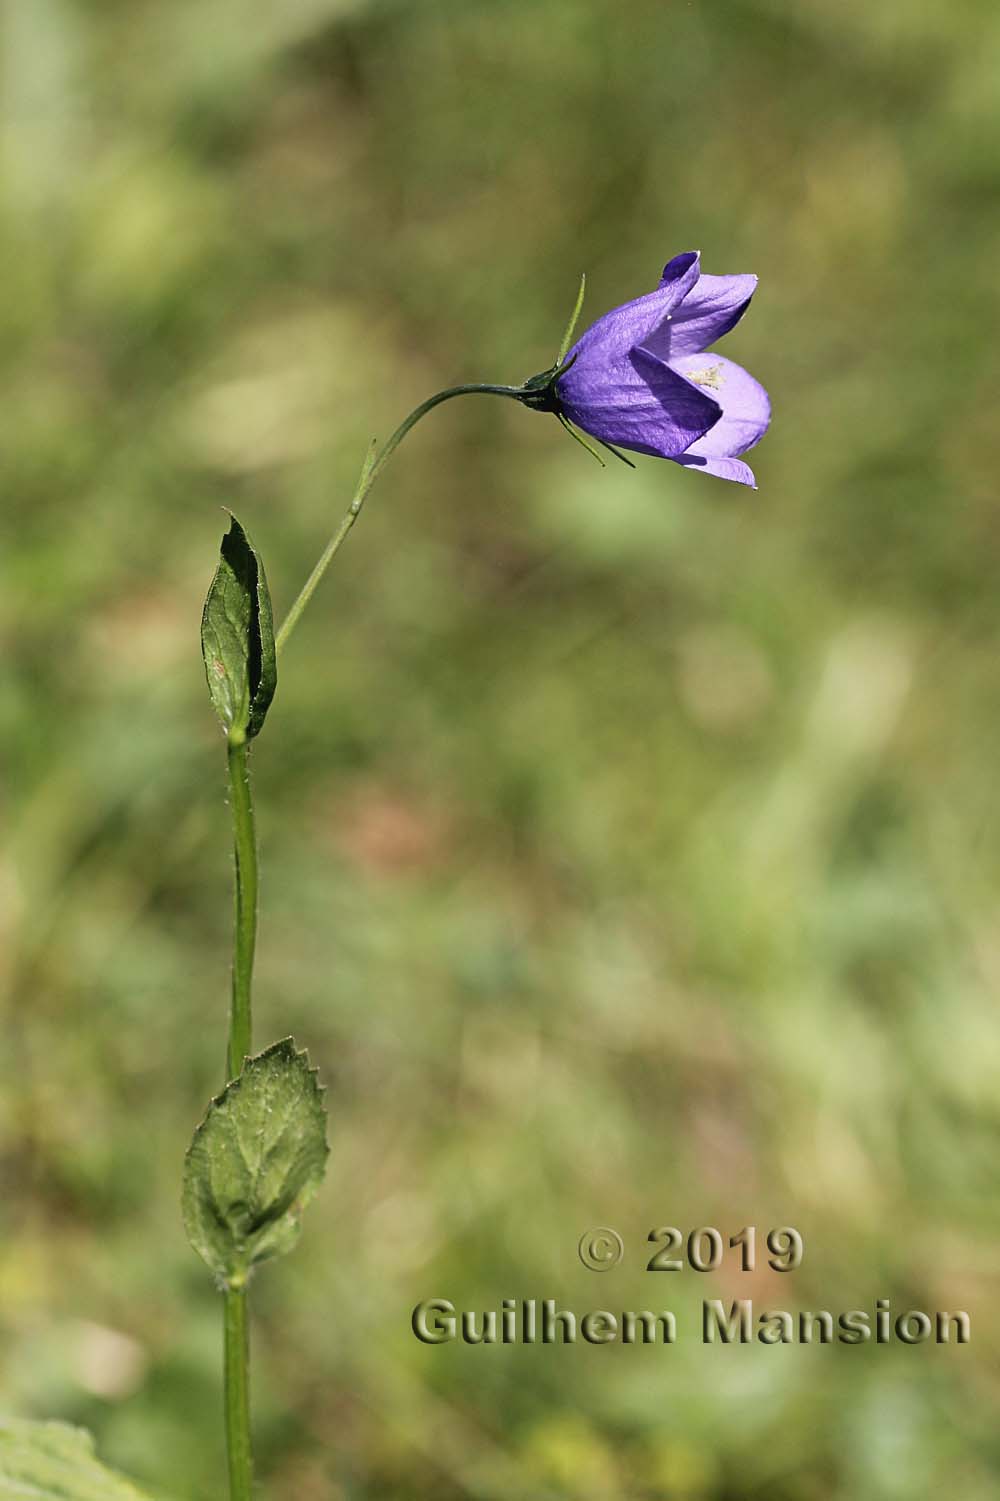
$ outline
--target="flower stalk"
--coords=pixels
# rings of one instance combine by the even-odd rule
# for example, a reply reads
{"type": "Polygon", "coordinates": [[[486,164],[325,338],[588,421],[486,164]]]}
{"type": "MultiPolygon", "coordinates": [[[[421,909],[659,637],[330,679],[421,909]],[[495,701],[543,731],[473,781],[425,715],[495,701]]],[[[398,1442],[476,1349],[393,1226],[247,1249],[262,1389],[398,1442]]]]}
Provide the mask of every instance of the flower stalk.
{"type": "Polygon", "coordinates": [[[380,449],[373,444],[370,448],[348,509],[285,618],[275,637],[276,652],[280,654],[331,562],[353,526],[373,485],[387,462],[407,434],[421,418],[438,405],[457,396],[471,394],[488,394],[525,401],[526,388],[492,384],[474,383],[460,385],[442,390],[424,401],[410,413],[380,449]]]}
{"type": "MultiPolygon", "coordinates": [[[[248,760],[248,742],[243,731],[233,731],[226,740],[234,846],[234,926],[231,1001],[226,1080],[236,1079],[252,1049],[252,981],[256,942],[258,875],[255,823],[248,760]]],[[[252,1458],[249,1395],[249,1347],[246,1286],[227,1286],[224,1293],[224,1401],[230,1501],[252,1501],[252,1458]]]]}
{"type": "Polygon", "coordinates": [[[226,1082],[239,1076],[244,1060],[252,1051],[252,1010],[251,995],[257,924],[258,867],[254,815],[248,763],[248,743],[244,732],[231,732],[227,744],[227,757],[234,845],[234,924],[230,1019],[226,1082]]]}
{"type": "Polygon", "coordinates": [[[249,1387],[249,1351],[247,1317],[247,1292],[244,1286],[226,1288],[224,1299],[224,1395],[230,1501],[252,1501],[252,1457],[250,1431],[249,1387]]]}

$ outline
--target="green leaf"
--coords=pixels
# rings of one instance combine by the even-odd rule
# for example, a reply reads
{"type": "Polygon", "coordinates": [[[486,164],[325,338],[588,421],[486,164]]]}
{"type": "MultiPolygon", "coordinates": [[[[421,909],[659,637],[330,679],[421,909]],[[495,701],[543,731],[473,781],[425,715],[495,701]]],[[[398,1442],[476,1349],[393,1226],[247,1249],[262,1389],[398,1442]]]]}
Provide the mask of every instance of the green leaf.
{"type": "Polygon", "coordinates": [[[260,732],[276,686],[277,674],[271,603],[263,564],[248,535],[234,516],[222,542],[220,561],[207,596],[202,617],[201,639],[210,697],[228,737],[238,743],[260,732]]]}
{"type": "Polygon", "coordinates": [[[328,1149],[325,1137],[325,1109],[315,1070],[309,1068],[306,1052],[298,1052],[289,1037],[246,1061],[241,1072],[212,1103],[191,1144],[185,1162],[182,1203],[188,1239],[224,1287],[242,1286],[255,1262],[287,1252],[298,1238],[300,1214],[323,1180],[328,1149]]]}
{"type": "Polygon", "coordinates": [[[0,1418],[0,1501],[23,1501],[29,1497],[36,1501],[148,1501],[145,1496],[129,1482],[104,1466],[96,1457],[93,1440],[87,1431],[59,1422],[36,1422],[0,1418]]]}

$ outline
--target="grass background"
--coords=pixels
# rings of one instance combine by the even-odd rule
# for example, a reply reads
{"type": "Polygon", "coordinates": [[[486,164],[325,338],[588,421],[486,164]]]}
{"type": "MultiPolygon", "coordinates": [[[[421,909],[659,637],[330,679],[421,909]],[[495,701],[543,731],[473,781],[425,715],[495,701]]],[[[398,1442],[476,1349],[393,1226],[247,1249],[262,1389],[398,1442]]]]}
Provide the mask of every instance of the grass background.
{"type": "Polygon", "coordinates": [[[462,380],[517,381],[549,364],[584,268],[590,317],[653,286],[667,257],[700,246],[707,270],[761,275],[752,313],[725,346],[770,388],[775,425],[756,455],[757,495],[653,460],[602,471],[548,419],[479,398],[439,410],[406,441],[292,643],[254,764],[264,873],[256,1016],[259,1043],[294,1031],[328,1082],[333,1157],[298,1251],[255,1283],[255,1407],[261,1494],[304,1501],[372,1497],[873,1501],[996,1495],[1000,1103],[997,516],[1000,11],[986,0],[261,0],[34,0],[7,8],[3,60],[3,430],[0,1167],[0,1402],[7,1411],[87,1423],[107,1459],[174,1501],[220,1495],[219,1307],[178,1223],[179,1162],[223,1062],[231,901],[223,754],[204,693],[197,620],[229,505],[262,548],[280,615],[343,509],[365,448],[432,390],[462,380]],[[408,1329],[413,1303],[435,1295],[476,1310],[548,1295],[575,1309],[673,1307],[686,1334],[673,1349],[420,1347],[408,1329]],[[974,1324],[969,1348],[703,1349],[694,1331],[706,1295],[795,1308],[967,1308],[974,1324]],[[791,1277],[643,1273],[650,1228],[797,1225],[807,1260],[791,1277]],[[602,1279],[576,1262],[577,1236],[593,1223],[619,1228],[627,1262],[602,1279]]]}

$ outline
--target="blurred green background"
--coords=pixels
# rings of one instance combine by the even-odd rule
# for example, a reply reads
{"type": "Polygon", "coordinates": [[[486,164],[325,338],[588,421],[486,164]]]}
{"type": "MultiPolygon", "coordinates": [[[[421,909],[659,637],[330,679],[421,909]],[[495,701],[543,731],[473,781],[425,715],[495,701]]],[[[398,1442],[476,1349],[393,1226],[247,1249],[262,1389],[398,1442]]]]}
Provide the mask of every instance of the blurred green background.
{"type": "Polygon", "coordinates": [[[1000,869],[997,459],[1000,295],[999,12],[991,0],[267,0],[35,0],[6,7],[3,65],[3,519],[2,639],[0,1408],[90,1425],[106,1459],[175,1501],[221,1494],[220,1308],[178,1220],[181,1154],[223,1068],[231,899],[223,751],[204,690],[197,622],[230,505],[261,547],[280,615],[342,512],[366,446],[433,390],[462,380],[519,381],[551,362],[582,270],[590,280],[585,320],[653,286],[667,257],[700,246],[707,271],[759,273],[755,306],[724,348],[770,388],[775,425],[754,456],[758,494],[653,460],[601,470],[548,419],[479,397],[434,412],[394,460],[291,645],[254,765],[264,877],[255,1023],[260,1044],[294,1031],[329,1084],[331,1170],[296,1253],[255,1282],[255,1408],[261,1494],[276,1498],[878,1501],[995,1497],[1000,1469],[997,1234],[1000,1229],[1000,869]],[[673,1307],[686,1334],[673,1349],[421,1347],[409,1331],[413,1304],[437,1295],[474,1311],[547,1295],[576,1310],[673,1307]],[[696,1309],[708,1295],[796,1308],[969,1309],[971,1347],[703,1348],[696,1309]],[[797,1225],[807,1258],[792,1276],[643,1272],[650,1228],[797,1225]],[[580,1232],[606,1223],[625,1238],[625,1265],[601,1278],[577,1262],[580,1232]]]}

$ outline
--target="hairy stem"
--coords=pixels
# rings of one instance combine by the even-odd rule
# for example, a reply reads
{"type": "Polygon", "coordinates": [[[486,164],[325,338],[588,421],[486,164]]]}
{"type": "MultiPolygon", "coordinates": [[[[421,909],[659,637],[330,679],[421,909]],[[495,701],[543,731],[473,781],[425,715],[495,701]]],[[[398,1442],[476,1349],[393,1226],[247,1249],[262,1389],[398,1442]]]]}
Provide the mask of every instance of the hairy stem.
{"type": "Polygon", "coordinates": [[[430,397],[413,410],[379,450],[370,450],[348,509],[298,596],[292,605],[276,636],[276,651],[280,653],[330,564],[358,517],[369,492],[389,458],[412,427],[428,412],[445,401],[457,396],[469,394],[490,394],[523,400],[523,388],[486,384],[465,384],[446,389],[430,397]]]}
{"type": "Polygon", "coordinates": [[[240,739],[228,743],[228,762],[235,859],[234,910],[234,935],[230,1027],[227,1063],[227,1081],[237,1077],[252,1046],[251,1019],[251,991],[257,923],[257,856],[252,799],[249,778],[247,741],[240,739]]]}
{"type": "Polygon", "coordinates": [[[225,1407],[230,1501],[252,1501],[252,1464],[249,1405],[249,1358],[246,1289],[242,1287],[226,1289],[224,1308],[225,1374],[225,1407]]]}

